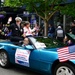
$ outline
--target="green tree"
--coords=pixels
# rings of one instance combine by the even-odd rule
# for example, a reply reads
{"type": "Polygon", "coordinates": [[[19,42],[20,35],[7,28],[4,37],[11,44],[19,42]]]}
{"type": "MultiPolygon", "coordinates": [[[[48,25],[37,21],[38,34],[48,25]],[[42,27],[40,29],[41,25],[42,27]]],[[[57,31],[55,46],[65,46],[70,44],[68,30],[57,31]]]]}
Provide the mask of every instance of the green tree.
{"type": "Polygon", "coordinates": [[[60,13],[61,11],[61,14],[69,15],[70,16],[75,17],[75,2],[67,4],[63,7],[65,8],[61,7],[60,13]]]}
{"type": "Polygon", "coordinates": [[[48,30],[48,22],[54,14],[58,11],[59,11],[59,10],[61,3],[65,2],[65,0],[5,0],[4,6],[5,4],[5,6],[9,6],[13,7],[11,6],[15,7],[16,5],[16,7],[26,5],[26,10],[30,11],[31,12],[35,12],[38,16],[44,20],[44,29],[45,27],[44,31],[44,35],[47,36],[48,30]]]}

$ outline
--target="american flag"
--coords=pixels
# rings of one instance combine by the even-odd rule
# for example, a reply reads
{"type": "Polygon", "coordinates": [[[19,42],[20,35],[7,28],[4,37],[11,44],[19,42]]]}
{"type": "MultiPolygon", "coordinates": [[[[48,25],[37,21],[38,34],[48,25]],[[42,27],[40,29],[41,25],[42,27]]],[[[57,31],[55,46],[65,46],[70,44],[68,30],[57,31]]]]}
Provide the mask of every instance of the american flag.
{"type": "Polygon", "coordinates": [[[59,61],[62,62],[64,62],[71,59],[75,59],[75,45],[71,46],[62,48],[60,48],[57,50],[58,52],[59,61]]]}

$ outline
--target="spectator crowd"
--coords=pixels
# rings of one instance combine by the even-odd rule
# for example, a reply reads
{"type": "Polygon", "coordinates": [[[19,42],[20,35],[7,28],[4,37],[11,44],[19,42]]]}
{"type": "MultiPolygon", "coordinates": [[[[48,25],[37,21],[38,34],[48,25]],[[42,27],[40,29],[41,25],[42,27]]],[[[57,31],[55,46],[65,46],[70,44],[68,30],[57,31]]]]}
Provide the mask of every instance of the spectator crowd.
{"type": "Polygon", "coordinates": [[[35,28],[31,29],[30,24],[28,21],[23,21],[22,23],[22,18],[18,17],[15,18],[15,23],[12,23],[11,25],[12,18],[11,16],[8,20],[7,24],[0,24],[0,39],[7,39],[11,37],[11,39],[14,38],[15,39],[16,38],[21,39],[21,36],[23,38],[29,36],[42,36],[43,32],[42,30],[41,32],[40,25],[39,27],[38,23],[34,25],[34,27],[35,28]]]}
{"type": "MultiPolygon", "coordinates": [[[[40,27],[40,25],[38,25],[38,23],[35,24],[32,30],[32,27],[31,29],[30,22],[28,21],[22,21],[22,18],[18,17],[15,18],[15,23],[12,23],[11,25],[12,19],[12,17],[9,17],[7,24],[0,24],[0,39],[9,39],[9,37],[11,41],[18,41],[24,39],[25,37],[32,36],[44,36],[44,27],[40,27]]],[[[71,42],[71,40],[67,40],[66,34],[63,29],[61,25],[59,25],[55,28],[53,25],[49,24],[48,27],[48,37],[55,38],[62,42],[64,41],[65,44],[66,41],[71,42]]],[[[70,28],[69,32],[75,34],[75,22],[72,22],[72,24],[70,28]]]]}

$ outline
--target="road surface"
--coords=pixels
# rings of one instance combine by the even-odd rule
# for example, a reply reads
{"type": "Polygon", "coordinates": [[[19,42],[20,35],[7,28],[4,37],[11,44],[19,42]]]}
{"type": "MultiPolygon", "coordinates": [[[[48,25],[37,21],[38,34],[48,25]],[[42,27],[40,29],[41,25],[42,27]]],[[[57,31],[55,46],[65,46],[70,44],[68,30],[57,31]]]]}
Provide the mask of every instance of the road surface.
{"type": "Polygon", "coordinates": [[[31,71],[26,69],[24,69],[17,67],[13,66],[13,67],[6,69],[0,67],[0,75],[42,75],[36,72],[31,71]]]}

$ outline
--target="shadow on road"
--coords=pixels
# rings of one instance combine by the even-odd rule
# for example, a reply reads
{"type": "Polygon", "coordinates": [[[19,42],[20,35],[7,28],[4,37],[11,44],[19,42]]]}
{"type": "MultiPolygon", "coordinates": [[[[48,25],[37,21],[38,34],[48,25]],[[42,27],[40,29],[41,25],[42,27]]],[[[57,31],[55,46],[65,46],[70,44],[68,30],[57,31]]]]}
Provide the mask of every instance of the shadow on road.
{"type": "Polygon", "coordinates": [[[9,67],[11,68],[5,69],[0,67],[0,75],[44,75],[30,70],[17,67],[13,65],[14,66],[9,67]]]}

